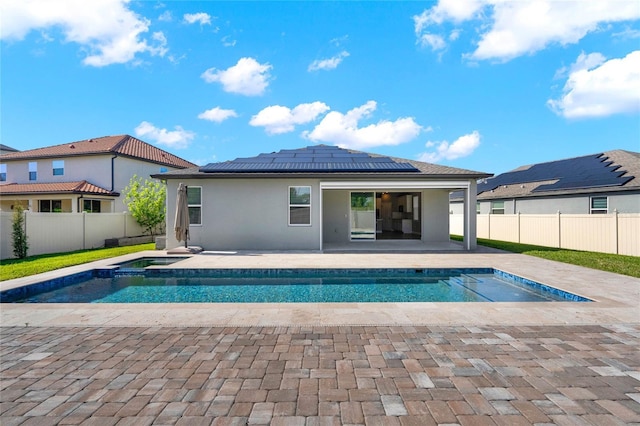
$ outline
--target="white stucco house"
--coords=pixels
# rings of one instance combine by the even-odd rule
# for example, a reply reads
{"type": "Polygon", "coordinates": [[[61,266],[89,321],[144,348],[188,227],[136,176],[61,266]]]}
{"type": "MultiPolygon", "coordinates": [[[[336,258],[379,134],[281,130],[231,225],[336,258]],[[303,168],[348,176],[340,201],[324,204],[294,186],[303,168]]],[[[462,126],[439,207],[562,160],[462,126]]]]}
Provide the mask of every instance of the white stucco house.
{"type": "MultiPolygon", "coordinates": [[[[167,230],[172,230],[175,215],[177,187],[181,182],[188,187],[191,244],[210,250],[322,250],[331,245],[392,239],[400,241],[420,240],[427,245],[449,241],[449,195],[451,191],[461,191],[464,199],[465,223],[464,248],[470,250],[476,247],[475,227],[476,180],[491,177],[491,174],[344,149],[335,146],[317,145],[299,149],[285,150],[159,174],[151,175],[167,182],[167,230]]],[[[171,231],[167,231],[167,248],[180,246],[171,231]]]]}
{"type": "Polygon", "coordinates": [[[2,150],[0,157],[0,211],[11,211],[15,205],[19,204],[33,212],[51,213],[58,212],[70,212],[110,213],[127,211],[127,207],[122,201],[124,196],[122,192],[134,175],[147,179],[151,174],[194,167],[194,164],[129,135],[118,135],[101,137],[23,151],[2,150]]]}

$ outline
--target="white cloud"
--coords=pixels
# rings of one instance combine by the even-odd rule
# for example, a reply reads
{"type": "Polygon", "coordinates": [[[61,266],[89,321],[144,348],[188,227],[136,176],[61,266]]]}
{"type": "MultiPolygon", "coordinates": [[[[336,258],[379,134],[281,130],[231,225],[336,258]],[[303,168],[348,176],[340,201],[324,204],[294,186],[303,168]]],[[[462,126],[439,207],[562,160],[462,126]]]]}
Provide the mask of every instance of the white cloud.
{"type": "Polygon", "coordinates": [[[523,0],[519,1],[485,0],[462,1],[452,0],[441,0],[438,4],[413,17],[417,42],[424,46],[429,46],[435,50],[445,49],[445,24],[459,25],[465,21],[474,20],[479,21],[480,38],[475,51],[464,56],[473,60],[492,60],[507,61],[519,56],[535,53],[553,44],[565,45],[576,43],[589,33],[600,29],[601,24],[634,20],[640,18],[640,8],[635,0],[616,0],[614,4],[604,1],[585,1],[523,0]]]}
{"type": "Polygon", "coordinates": [[[143,121],[134,129],[136,136],[147,139],[159,144],[175,149],[181,149],[186,148],[195,137],[195,133],[190,131],[185,130],[180,126],[175,126],[175,130],[171,131],[164,129],[157,128],[153,124],[146,121],[143,121]]]}
{"type": "Polygon", "coordinates": [[[211,121],[218,123],[220,123],[225,120],[232,117],[238,117],[237,113],[233,110],[226,109],[222,109],[219,107],[214,107],[214,108],[207,110],[196,116],[200,119],[211,121]]]}
{"type": "Polygon", "coordinates": [[[168,11],[164,11],[160,16],[159,14],[158,20],[162,22],[171,22],[173,21],[173,17],[170,11],[166,10],[168,11]]]}
{"type": "Polygon", "coordinates": [[[184,21],[190,24],[198,23],[201,25],[211,25],[211,17],[210,15],[206,13],[200,12],[201,13],[189,14],[184,14],[183,19],[184,17],[184,21]]]}
{"type": "Polygon", "coordinates": [[[349,111],[345,114],[335,111],[330,111],[311,132],[303,132],[303,136],[313,141],[331,143],[345,148],[362,149],[386,145],[398,145],[416,138],[423,129],[411,117],[401,118],[394,121],[382,120],[377,123],[362,127],[358,127],[359,121],[370,116],[377,109],[377,102],[369,101],[363,105],[349,111]]]}
{"type": "Polygon", "coordinates": [[[100,67],[118,63],[127,63],[135,60],[137,54],[146,52],[152,55],[163,56],[166,52],[166,39],[160,40],[154,35],[155,44],[151,45],[142,35],[149,31],[150,20],[140,16],[128,8],[128,0],[65,0],[64,2],[47,0],[3,0],[0,4],[0,27],[2,28],[0,37],[4,40],[21,40],[32,30],[44,31],[55,27],[61,30],[65,41],[79,44],[89,54],[82,60],[85,65],[100,67]]]}
{"type": "Polygon", "coordinates": [[[316,101],[317,102],[301,104],[292,109],[282,106],[277,105],[266,107],[257,114],[252,117],[249,124],[252,126],[257,126],[265,127],[265,130],[269,135],[287,133],[293,131],[296,125],[303,124],[313,121],[320,115],[330,109],[326,104],[316,101]]]}
{"type": "Polygon", "coordinates": [[[461,136],[453,142],[443,141],[436,142],[430,141],[426,143],[426,148],[431,148],[435,147],[435,152],[426,152],[419,155],[418,160],[424,162],[435,163],[444,159],[449,160],[453,160],[470,155],[480,144],[481,136],[478,131],[473,131],[472,133],[461,136]]]}
{"type": "Polygon", "coordinates": [[[635,113],[640,112],[640,50],[629,53],[626,57],[607,60],[599,53],[587,55],[581,54],[571,67],[568,79],[564,86],[562,96],[557,100],[549,99],[547,105],[557,114],[569,118],[601,117],[621,113],[635,113]]]}
{"type": "Polygon", "coordinates": [[[221,41],[224,47],[231,47],[235,46],[237,41],[236,40],[231,38],[232,37],[228,35],[223,37],[222,37],[221,41]]]}
{"type": "Polygon", "coordinates": [[[263,94],[269,83],[271,65],[258,63],[254,58],[244,57],[239,60],[237,64],[225,70],[217,70],[214,68],[207,69],[201,76],[207,83],[219,82],[223,85],[223,89],[227,92],[236,93],[248,96],[258,96],[263,94]]]}
{"type": "Polygon", "coordinates": [[[343,59],[349,56],[349,54],[347,51],[343,51],[333,57],[327,59],[319,60],[315,60],[308,66],[308,71],[327,70],[331,70],[336,68],[341,63],[343,59]]]}

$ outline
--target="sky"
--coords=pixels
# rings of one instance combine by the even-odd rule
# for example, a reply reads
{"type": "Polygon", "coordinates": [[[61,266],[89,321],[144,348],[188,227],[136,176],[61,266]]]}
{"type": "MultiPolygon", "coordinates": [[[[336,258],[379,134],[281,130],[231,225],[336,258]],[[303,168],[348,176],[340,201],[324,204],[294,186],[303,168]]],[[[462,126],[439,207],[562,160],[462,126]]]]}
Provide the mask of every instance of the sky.
{"type": "Polygon", "coordinates": [[[24,150],[110,135],[129,134],[199,165],[287,149],[323,144],[497,174],[528,164],[593,154],[615,149],[640,151],[640,2],[622,0],[542,1],[466,0],[371,2],[263,2],[80,0],[3,0],[0,4],[0,143],[24,150]]]}

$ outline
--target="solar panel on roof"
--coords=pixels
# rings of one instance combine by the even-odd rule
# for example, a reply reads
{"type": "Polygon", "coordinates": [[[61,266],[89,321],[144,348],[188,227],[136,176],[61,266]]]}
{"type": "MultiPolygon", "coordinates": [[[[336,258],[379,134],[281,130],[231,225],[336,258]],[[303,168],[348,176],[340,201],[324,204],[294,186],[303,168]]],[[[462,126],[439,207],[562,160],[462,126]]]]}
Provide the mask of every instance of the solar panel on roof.
{"type": "Polygon", "coordinates": [[[606,158],[602,158],[602,154],[587,156],[533,165],[527,169],[504,173],[488,180],[478,185],[478,192],[490,191],[500,186],[556,180],[556,182],[538,186],[531,192],[538,192],[609,186],[622,186],[634,177],[624,177],[625,172],[606,158]]]}

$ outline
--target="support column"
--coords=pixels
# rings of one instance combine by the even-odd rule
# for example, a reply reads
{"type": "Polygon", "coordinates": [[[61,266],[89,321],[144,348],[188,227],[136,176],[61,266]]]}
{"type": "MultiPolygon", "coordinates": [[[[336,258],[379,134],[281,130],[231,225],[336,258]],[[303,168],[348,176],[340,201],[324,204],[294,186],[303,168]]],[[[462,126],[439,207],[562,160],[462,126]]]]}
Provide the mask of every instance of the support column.
{"type": "Polygon", "coordinates": [[[474,181],[470,181],[468,186],[464,193],[464,245],[467,250],[474,250],[477,246],[477,216],[476,209],[477,187],[477,183],[474,181]]]}

